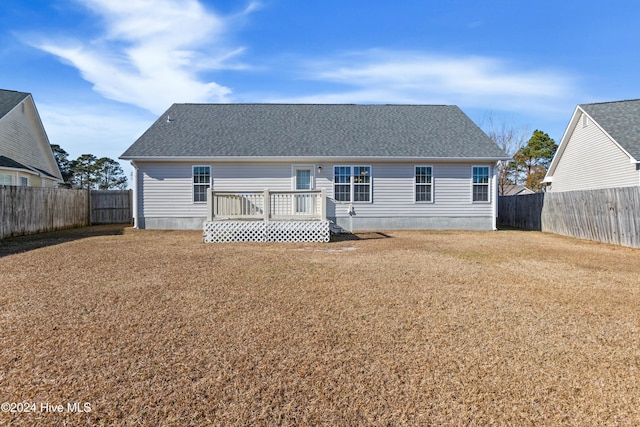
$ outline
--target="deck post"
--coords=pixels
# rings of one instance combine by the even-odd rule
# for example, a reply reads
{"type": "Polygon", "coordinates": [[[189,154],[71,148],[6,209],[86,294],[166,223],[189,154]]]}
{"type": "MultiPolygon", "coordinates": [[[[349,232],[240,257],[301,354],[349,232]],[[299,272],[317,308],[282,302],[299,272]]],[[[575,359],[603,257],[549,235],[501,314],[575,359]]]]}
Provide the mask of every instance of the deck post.
{"type": "Polygon", "coordinates": [[[269,189],[265,189],[264,192],[263,214],[264,222],[268,222],[270,218],[270,193],[269,189]]]}
{"type": "Polygon", "coordinates": [[[207,221],[212,221],[213,217],[213,206],[214,208],[213,190],[209,188],[207,192],[207,221]]]}
{"type": "Polygon", "coordinates": [[[320,210],[321,221],[326,221],[326,205],[325,190],[321,188],[320,193],[320,206],[319,204],[320,210]]]}

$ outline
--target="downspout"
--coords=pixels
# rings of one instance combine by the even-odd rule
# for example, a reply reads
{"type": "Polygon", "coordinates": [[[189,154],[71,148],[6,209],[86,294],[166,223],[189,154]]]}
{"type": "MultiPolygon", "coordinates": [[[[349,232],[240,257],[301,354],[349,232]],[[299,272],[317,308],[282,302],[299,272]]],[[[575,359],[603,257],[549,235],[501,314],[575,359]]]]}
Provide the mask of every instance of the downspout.
{"type": "Polygon", "coordinates": [[[492,198],[493,208],[492,228],[495,232],[497,229],[498,204],[498,190],[499,192],[498,183],[498,165],[497,161],[493,168],[493,185],[494,189],[492,198]]]}
{"type": "Polygon", "coordinates": [[[138,211],[138,169],[134,161],[130,161],[132,168],[132,188],[133,192],[132,197],[132,206],[133,228],[139,228],[138,211]]]}

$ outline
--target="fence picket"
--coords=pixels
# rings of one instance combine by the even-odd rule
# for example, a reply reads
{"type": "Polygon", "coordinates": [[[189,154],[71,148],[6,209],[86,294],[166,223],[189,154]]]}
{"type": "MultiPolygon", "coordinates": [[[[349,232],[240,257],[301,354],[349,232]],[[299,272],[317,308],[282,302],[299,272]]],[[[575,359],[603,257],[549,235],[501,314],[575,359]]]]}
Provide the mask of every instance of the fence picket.
{"type": "Polygon", "coordinates": [[[89,213],[91,208],[92,224],[131,223],[131,190],[115,191],[91,191],[91,198],[89,191],[58,188],[26,187],[16,186],[0,186],[0,239],[16,236],[87,226],[90,222],[89,213]]]}
{"type": "Polygon", "coordinates": [[[537,230],[630,247],[640,247],[640,187],[617,188],[553,193],[544,193],[520,196],[500,196],[498,203],[498,225],[529,230],[537,230]]]}

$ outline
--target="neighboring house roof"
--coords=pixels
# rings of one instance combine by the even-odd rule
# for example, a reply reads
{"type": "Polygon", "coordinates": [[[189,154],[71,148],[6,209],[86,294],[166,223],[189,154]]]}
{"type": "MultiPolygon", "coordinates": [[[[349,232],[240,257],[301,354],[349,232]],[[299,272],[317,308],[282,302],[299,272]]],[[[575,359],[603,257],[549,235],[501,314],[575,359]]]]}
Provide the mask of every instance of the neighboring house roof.
{"type": "Polygon", "coordinates": [[[8,129],[10,132],[4,132],[0,129],[0,167],[22,169],[55,181],[62,182],[62,177],[60,172],[43,125],[32,97],[29,93],[0,89],[0,128],[8,129]],[[21,109],[16,108],[21,105],[21,109]]]}
{"type": "Polygon", "coordinates": [[[5,156],[0,155],[0,168],[4,168],[19,169],[24,170],[28,172],[35,172],[46,177],[54,180],[58,180],[59,178],[46,171],[41,169],[34,166],[28,166],[18,162],[5,156]]]}
{"type": "Polygon", "coordinates": [[[583,113],[587,116],[627,155],[632,163],[640,162],[640,100],[626,100],[624,101],[604,102],[600,103],[580,104],[576,107],[546,174],[543,183],[552,183],[554,173],[580,118],[583,113]]]}
{"type": "Polygon", "coordinates": [[[528,188],[522,185],[515,185],[509,184],[511,185],[505,185],[503,189],[502,190],[502,195],[506,196],[521,195],[535,194],[535,192],[528,188]]]}
{"type": "Polygon", "coordinates": [[[4,117],[4,116],[14,108],[30,94],[27,93],[19,92],[15,91],[5,90],[0,89],[0,118],[4,117]]]}
{"type": "Polygon", "coordinates": [[[233,158],[272,157],[316,157],[419,158],[466,158],[499,160],[509,157],[456,106],[416,105],[254,104],[174,104],[122,155],[122,159],[148,159],[203,157],[233,158]]]}
{"type": "Polygon", "coordinates": [[[585,104],[582,104],[578,106],[597,123],[607,133],[629,154],[637,161],[640,160],[640,100],[629,100],[625,101],[585,104]]]}
{"type": "Polygon", "coordinates": [[[30,169],[26,166],[16,161],[5,156],[0,155],[0,167],[10,168],[17,169],[23,169],[28,170],[30,169]]]}

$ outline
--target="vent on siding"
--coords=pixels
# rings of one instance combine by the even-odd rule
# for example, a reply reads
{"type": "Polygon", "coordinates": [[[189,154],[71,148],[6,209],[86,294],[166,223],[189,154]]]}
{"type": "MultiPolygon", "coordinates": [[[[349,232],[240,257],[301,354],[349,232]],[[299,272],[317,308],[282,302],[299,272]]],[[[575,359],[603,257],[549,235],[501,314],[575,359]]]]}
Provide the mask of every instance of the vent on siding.
{"type": "Polygon", "coordinates": [[[588,126],[589,122],[588,117],[584,114],[583,113],[582,120],[582,127],[584,128],[588,126]]]}

